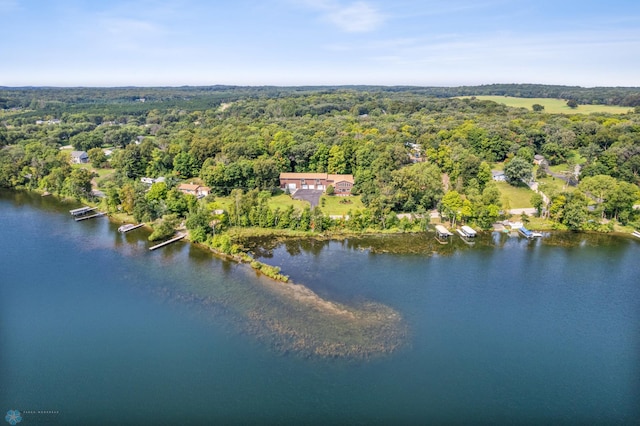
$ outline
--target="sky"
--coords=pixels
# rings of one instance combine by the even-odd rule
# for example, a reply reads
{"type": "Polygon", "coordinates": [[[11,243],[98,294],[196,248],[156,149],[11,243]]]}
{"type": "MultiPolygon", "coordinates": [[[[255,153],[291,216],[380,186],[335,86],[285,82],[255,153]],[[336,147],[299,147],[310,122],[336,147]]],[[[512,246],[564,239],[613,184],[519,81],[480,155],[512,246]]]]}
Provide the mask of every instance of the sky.
{"type": "Polygon", "coordinates": [[[640,0],[623,0],[269,0],[0,0],[0,86],[136,86],[231,85],[386,85],[453,86],[504,83],[530,83],[593,86],[640,86],[640,0]]]}

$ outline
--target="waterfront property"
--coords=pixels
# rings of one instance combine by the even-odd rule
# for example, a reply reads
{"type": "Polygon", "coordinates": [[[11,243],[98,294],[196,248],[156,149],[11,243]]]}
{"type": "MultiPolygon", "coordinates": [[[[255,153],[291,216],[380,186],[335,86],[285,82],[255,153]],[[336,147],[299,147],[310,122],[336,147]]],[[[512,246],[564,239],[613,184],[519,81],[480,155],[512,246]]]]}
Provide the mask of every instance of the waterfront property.
{"type": "Polygon", "coordinates": [[[334,186],[335,195],[351,195],[351,190],[354,183],[353,175],[349,174],[308,173],[280,173],[280,188],[287,189],[292,193],[299,189],[313,189],[326,191],[328,186],[334,186]]]}

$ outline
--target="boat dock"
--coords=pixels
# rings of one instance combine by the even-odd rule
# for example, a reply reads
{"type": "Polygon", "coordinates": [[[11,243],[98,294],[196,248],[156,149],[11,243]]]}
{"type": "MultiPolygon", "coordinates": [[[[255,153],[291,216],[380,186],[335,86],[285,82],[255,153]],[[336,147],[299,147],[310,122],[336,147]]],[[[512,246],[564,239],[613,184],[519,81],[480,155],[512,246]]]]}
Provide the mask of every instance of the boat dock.
{"type": "Polygon", "coordinates": [[[445,238],[449,237],[453,235],[450,231],[443,226],[441,225],[435,225],[436,233],[439,237],[445,238]]]}
{"type": "Polygon", "coordinates": [[[69,211],[72,216],[79,216],[84,215],[92,211],[97,210],[97,207],[90,207],[87,206],[75,209],[69,211]]]}
{"type": "Polygon", "coordinates": [[[97,213],[92,215],[88,215],[77,217],[75,218],[75,222],[98,217],[100,217],[106,215],[106,213],[102,212],[97,212],[97,213]]]}
{"type": "Polygon", "coordinates": [[[447,229],[443,226],[441,225],[437,225],[435,226],[436,232],[436,240],[442,244],[447,244],[448,240],[449,236],[450,237],[454,235],[447,229]]]}
{"type": "Polygon", "coordinates": [[[125,233],[138,228],[144,226],[144,223],[141,223],[136,225],[132,224],[126,224],[119,227],[118,230],[120,232],[125,233]]]}
{"type": "Polygon", "coordinates": [[[156,245],[149,248],[150,251],[163,247],[179,240],[185,237],[187,235],[185,234],[179,234],[179,235],[171,239],[156,245]]]}
{"type": "Polygon", "coordinates": [[[465,226],[462,226],[457,230],[459,234],[463,237],[468,238],[473,238],[477,236],[477,232],[472,228],[468,226],[464,225],[465,226]]]}
{"type": "Polygon", "coordinates": [[[529,239],[542,236],[542,234],[535,232],[529,230],[523,226],[522,226],[518,228],[518,232],[525,237],[529,239]]]}

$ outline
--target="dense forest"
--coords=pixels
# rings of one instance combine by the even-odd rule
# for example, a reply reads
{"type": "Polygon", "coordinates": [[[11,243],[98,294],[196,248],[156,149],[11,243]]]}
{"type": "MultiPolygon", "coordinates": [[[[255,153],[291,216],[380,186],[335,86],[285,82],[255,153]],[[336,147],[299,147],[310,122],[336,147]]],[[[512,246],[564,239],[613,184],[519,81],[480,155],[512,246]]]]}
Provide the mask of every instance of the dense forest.
{"type": "Polygon", "coordinates": [[[633,208],[640,198],[640,88],[593,88],[529,85],[492,85],[451,88],[373,87],[232,87],[228,86],[160,88],[0,88],[0,187],[37,189],[80,199],[100,196],[105,210],[130,214],[138,221],[156,221],[156,238],[169,234],[183,221],[195,241],[205,241],[229,251],[229,240],[221,230],[237,227],[259,227],[309,231],[425,229],[429,211],[436,208],[445,220],[462,221],[485,229],[509,211],[491,170],[500,169],[514,187],[560,174],[570,185],[545,188],[547,199],[534,193],[529,204],[558,228],[578,230],[612,230],[614,224],[638,226],[638,211],[633,208]],[[340,218],[331,217],[320,207],[315,209],[275,206],[269,201],[280,193],[278,176],[282,172],[323,172],[355,175],[354,195],[363,205],[340,218]],[[558,97],[580,103],[637,106],[629,114],[551,114],[458,96],[486,94],[532,97],[558,97]],[[177,183],[195,181],[211,187],[212,194],[200,200],[176,190],[177,183]],[[69,150],[88,151],[91,167],[72,164],[69,150]],[[149,186],[142,183],[141,177],[162,177],[167,179],[149,186]],[[545,156],[543,166],[533,165],[535,155],[545,156]]]}

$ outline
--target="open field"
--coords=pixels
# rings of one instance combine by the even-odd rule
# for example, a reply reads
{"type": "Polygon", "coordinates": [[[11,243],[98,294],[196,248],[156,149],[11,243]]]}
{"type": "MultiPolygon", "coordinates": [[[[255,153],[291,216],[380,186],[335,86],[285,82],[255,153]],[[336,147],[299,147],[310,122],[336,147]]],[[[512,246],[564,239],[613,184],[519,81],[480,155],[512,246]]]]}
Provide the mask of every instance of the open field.
{"type": "MultiPolygon", "coordinates": [[[[360,209],[364,207],[359,196],[346,197],[330,196],[323,195],[319,206],[322,212],[326,215],[346,215],[351,210],[360,209]],[[340,203],[341,200],[347,200],[351,202],[347,204],[340,203]],[[325,200],[323,208],[322,204],[322,199],[325,200]]],[[[280,194],[269,199],[268,203],[271,209],[279,208],[283,210],[287,208],[291,205],[298,210],[302,210],[310,204],[304,201],[292,199],[289,195],[284,194],[280,194]]],[[[232,201],[230,197],[220,197],[216,196],[215,201],[221,208],[227,210],[232,201]]]]}
{"type": "Polygon", "coordinates": [[[112,176],[116,171],[112,168],[104,168],[96,169],[89,163],[85,163],[83,164],[75,164],[74,167],[83,168],[97,174],[95,181],[98,188],[102,188],[105,180],[112,176]]]}
{"type": "MultiPolygon", "coordinates": [[[[268,203],[271,209],[275,210],[277,208],[283,210],[287,208],[292,205],[297,209],[302,210],[306,206],[308,206],[308,203],[298,200],[294,200],[288,195],[284,194],[280,194],[269,198],[268,203]]],[[[229,210],[229,206],[231,205],[232,201],[231,197],[215,196],[215,201],[219,207],[225,210],[229,210]]]]}
{"type": "Polygon", "coordinates": [[[364,207],[360,196],[343,197],[337,196],[330,196],[322,195],[320,207],[325,215],[344,215],[348,214],[349,210],[356,210],[364,207]],[[324,199],[324,208],[322,204],[324,199]]]}
{"type": "Polygon", "coordinates": [[[571,192],[575,191],[576,187],[571,186],[561,179],[555,178],[551,176],[545,177],[547,178],[536,179],[539,184],[539,189],[548,196],[554,193],[565,192],[571,192]]]}
{"type": "Polygon", "coordinates": [[[292,199],[290,195],[284,194],[279,194],[281,195],[274,196],[270,198],[268,203],[271,209],[275,210],[277,208],[283,210],[287,208],[292,205],[297,209],[301,210],[310,205],[309,203],[304,201],[292,199]]]}
{"type": "Polygon", "coordinates": [[[502,197],[508,199],[511,209],[520,208],[528,208],[533,207],[530,201],[531,197],[534,193],[531,189],[525,186],[519,187],[515,187],[505,182],[496,182],[497,185],[502,195],[502,197]]]}
{"type": "Polygon", "coordinates": [[[499,103],[512,107],[526,108],[532,110],[533,104],[539,104],[545,107],[543,112],[550,113],[573,114],[579,113],[581,114],[600,113],[623,114],[633,110],[629,107],[625,107],[604,105],[580,105],[576,108],[572,109],[566,105],[566,100],[545,98],[522,98],[502,96],[475,96],[476,99],[493,101],[499,103]]]}

